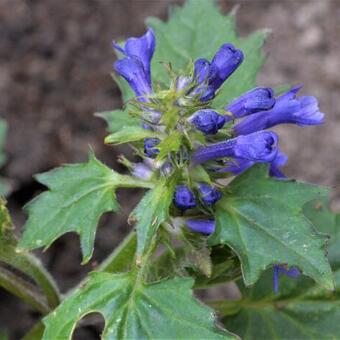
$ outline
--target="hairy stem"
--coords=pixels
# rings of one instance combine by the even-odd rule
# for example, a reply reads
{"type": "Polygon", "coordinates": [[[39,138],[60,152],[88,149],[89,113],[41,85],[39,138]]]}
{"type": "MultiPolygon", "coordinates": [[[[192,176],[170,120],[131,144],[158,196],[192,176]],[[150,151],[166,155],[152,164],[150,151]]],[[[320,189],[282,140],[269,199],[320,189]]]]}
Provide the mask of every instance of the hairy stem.
{"type": "Polygon", "coordinates": [[[29,304],[35,309],[45,315],[49,313],[51,309],[49,306],[45,297],[34,285],[7,269],[3,267],[0,267],[0,286],[1,286],[10,292],[29,304]]]}

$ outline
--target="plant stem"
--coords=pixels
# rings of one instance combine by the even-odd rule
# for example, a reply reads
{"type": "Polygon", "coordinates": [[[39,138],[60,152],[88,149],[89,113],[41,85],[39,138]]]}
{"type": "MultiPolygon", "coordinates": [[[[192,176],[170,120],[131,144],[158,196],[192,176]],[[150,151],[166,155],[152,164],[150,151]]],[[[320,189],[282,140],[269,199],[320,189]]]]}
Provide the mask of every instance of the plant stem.
{"type": "Polygon", "coordinates": [[[49,313],[51,309],[48,304],[46,300],[45,296],[40,293],[35,286],[25,280],[4,267],[0,267],[0,285],[10,292],[15,295],[29,304],[35,309],[45,315],[49,313]]]}
{"type": "Polygon", "coordinates": [[[0,259],[4,262],[16,269],[22,272],[34,280],[40,287],[43,292],[46,296],[47,302],[51,310],[55,308],[60,302],[60,297],[58,289],[52,277],[42,265],[39,259],[32,255],[28,253],[17,253],[12,247],[8,247],[8,249],[3,249],[0,255],[0,259]]]}

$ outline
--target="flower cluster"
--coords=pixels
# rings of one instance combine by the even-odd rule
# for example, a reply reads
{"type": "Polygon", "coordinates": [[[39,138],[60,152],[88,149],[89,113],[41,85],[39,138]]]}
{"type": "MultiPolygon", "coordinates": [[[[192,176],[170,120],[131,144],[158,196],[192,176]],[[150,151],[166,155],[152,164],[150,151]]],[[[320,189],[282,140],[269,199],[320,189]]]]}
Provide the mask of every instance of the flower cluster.
{"type": "MultiPolygon", "coordinates": [[[[252,89],[225,105],[224,109],[213,109],[213,101],[223,83],[232,75],[243,62],[244,56],[241,50],[228,43],[222,45],[210,61],[202,58],[195,61],[192,65],[191,70],[184,74],[169,74],[170,85],[168,89],[153,90],[151,71],[151,62],[155,49],[156,43],[153,30],[149,29],[141,38],[129,38],[123,47],[114,42],[114,47],[123,57],[114,63],[114,70],[127,81],[135,93],[134,107],[138,108],[141,124],[146,129],[162,132],[166,136],[171,136],[175,130],[183,136],[180,148],[176,151],[169,153],[165,159],[159,159],[161,139],[155,138],[145,138],[143,148],[144,161],[133,166],[132,172],[136,177],[149,178],[154,175],[168,176],[176,172],[178,180],[173,199],[172,216],[180,215],[185,221],[185,225],[192,231],[208,235],[215,231],[214,206],[222,197],[222,186],[219,179],[240,174],[256,163],[268,163],[270,167],[270,175],[280,178],[285,177],[279,168],[286,163],[288,157],[279,150],[279,139],[276,133],[267,130],[279,124],[293,124],[304,126],[322,124],[324,115],[319,110],[316,98],[312,96],[297,96],[302,86],[294,87],[282,94],[277,96],[272,88],[259,87],[252,89]],[[197,179],[190,175],[198,169],[206,174],[205,181],[197,179]],[[173,115],[173,119],[168,119],[169,111],[173,115]]],[[[290,275],[296,275],[279,265],[274,267],[276,282],[279,272],[290,275]]]]}

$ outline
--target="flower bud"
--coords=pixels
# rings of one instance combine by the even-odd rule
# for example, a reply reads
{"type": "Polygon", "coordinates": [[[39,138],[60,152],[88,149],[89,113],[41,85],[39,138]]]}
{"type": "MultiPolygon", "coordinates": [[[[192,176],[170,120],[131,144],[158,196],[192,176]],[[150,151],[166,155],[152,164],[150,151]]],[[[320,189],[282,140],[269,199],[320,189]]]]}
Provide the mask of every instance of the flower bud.
{"type": "Polygon", "coordinates": [[[159,149],[158,149],[154,147],[160,143],[160,140],[157,138],[145,138],[144,141],[144,152],[147,157],[152,158],[156,158],[156,157],[159,153],[159,149]]]}
{"type": "MultiPolygon", "coordinates": [[[[271,109],[275,105],[274,91],[270,88],[254,88],[233,101],[229,105],[225,107],[226,110],[232,113],[235,118],[238,118],[252,114],[257,112],[271,109]]],[[[232,117],[227,117],[227,120],[232,120],[232,117]]]]}
{"type": "Polygon", "coordinates": [[[194,194],[186,185],[177,185],[174,195],[174,200],[173,198],[174,203],[180,210],[184,211],[188,209],[193,208],[196,206],[196,202],[194,194]]]}
{"type": "MultiPolygon", "coordinates": [[[[242,51],[237,49],[231,44],[223,44],[217,52],[210,63],[205,59],[197,59],[194,66],[194,74],[198,88],[202,93],[200,100],[204,102],[212,99],[215,97],[215,93],[223,83],[237,68],[242,62],[244,57],[242,51]],[[202,86],[205,82],[206,86],[202,86]]],[[[195,94],[200,93],[196,90],[194,90],[195,94]]]]}
{"type": "Polygon", "coordinates": [[[215,220],[211,219],[189,219],[186,221],[186,225],[191,231],[200,233],[208,235],[212,234],[215,230],[215,220]]]}
{"type": "Polygon", "coordinates": [[[222,193],[216,188],[207,184],[203,183],[202,182],[199,186],[199,190],[201,195],[201,200],[208,206],[213,206],[216,202],[222,198],[222,193]]]}
{"type": "Polygon", "coordinates": [[[220,128],[222,128],[225,122],[225,117],[212,110],[208,109],[205,109],[197,111],[188,119],[190,123],[191,123],[196,126],[195,127],[206,135],[209,135],[216,134],[220,128]]]}

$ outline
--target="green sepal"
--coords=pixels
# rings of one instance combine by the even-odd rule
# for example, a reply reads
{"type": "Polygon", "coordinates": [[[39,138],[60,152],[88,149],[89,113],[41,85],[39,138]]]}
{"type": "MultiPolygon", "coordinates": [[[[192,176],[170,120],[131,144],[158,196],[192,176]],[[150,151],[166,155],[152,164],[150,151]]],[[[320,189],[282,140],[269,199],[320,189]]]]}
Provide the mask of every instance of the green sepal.
{"type": "Polygon", "coordinates": [[[142,140],[146,138],[161,138],[163,135],[160,133],[142,128],[141,126],[123,126],[122,129],[116,132],[109,135],[105,138],[105,143],[108,144],[118,144],[134,142],[142,140]]]}

